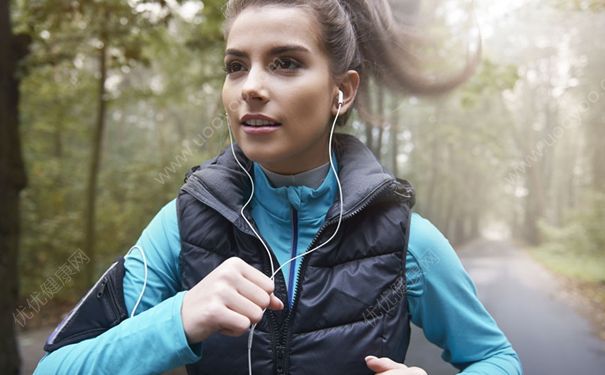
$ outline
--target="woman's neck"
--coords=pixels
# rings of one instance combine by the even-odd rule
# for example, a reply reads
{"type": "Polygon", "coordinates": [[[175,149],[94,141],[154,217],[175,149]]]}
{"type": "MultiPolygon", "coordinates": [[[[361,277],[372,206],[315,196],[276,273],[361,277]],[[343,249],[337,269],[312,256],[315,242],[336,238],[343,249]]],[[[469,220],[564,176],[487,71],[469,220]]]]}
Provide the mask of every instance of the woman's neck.
{"type": "Polygon", "coordinates": [[[329,162],[316,167],[296,174],[288,175],[276,173],[271,171],[259,164],[265,173],[268,179],[273,187],[292,186],[306,186],[315,189],[321,185],[328,172],[331,164],[329,162]]]}

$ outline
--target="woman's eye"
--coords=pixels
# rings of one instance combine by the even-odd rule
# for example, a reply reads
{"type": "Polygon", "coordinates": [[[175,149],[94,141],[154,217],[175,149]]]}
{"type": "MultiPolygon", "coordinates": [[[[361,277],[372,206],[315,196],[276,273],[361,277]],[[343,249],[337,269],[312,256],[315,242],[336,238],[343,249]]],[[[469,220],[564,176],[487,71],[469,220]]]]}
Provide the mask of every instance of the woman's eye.
{"type": "Polygon", "coordinates": [[[223,69],[227,74],[228,74],[240,71],[242,68],[243,70],[243,65],[240,63],[236,61],[232,62],[230,62],[226,63],[223,69]]]}
{"type": "Polygon", "coordinates": [[[299,68],[300,64],[295,60],[290,58],[276,58],[270,65],[271,69],[272,69],[295,70],[299,68]]]}
{"type": "MultiPolygon", "coordinates": [[[[294,71],[302,66],[295,60],[290,58],[276,58],[273,62],[269,64],[269,70],[277,70],[294,71]]],[[[241,63],[237,61],[226,62],[223,69],[227,74],[236,73],[246,69],[246,67],[241,63]]]]}

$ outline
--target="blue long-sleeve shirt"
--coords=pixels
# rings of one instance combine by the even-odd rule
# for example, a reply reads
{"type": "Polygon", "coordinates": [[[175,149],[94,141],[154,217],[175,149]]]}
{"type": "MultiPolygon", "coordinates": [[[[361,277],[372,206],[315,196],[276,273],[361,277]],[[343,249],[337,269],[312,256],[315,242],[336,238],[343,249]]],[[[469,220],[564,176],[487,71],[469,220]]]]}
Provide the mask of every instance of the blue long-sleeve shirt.
{"type": "MultiPolygon", "coordinates": [[[[34,374],[85,374],[96,373],[153,374],[198,361],[203,353],[203,344],[189,345],[186,340],[180,313],[184,292],[179,292],[179,262],[180,244],[175,199],[164,206],[145,229],[135,245],[144,250],[148,268],[147,285],[135,315],[97,337],[63,347],[46,355],[40,362],[34,374]]],[[[414,212],[411,217],[409,244],[406,259],[406,275],[407,299],[412,322],[422,328],[427,339],[443,349],[442,358],[460,369],[464,375],[501,375],[523,374],[518,356],[503,333],[478,299],[475,287],[449,242],[429,221],[414,212]]],[[[260,168],[255,166],[256,193],[252,205],[252,216],[281,264],[292,258],[292,215],[295,211],[298,226],[296,254],[304,252],[323,220],[323,215],[333,200],[335,192],[334,176],[330,172],[321,186],[316,189],[300,186],[273,188],[260,168]]],[[[126,306],[130,314],[142,290],[144,270],[141,254],[134,250],[125,262],[124,294],[126,306]]],[[[289,274],[295,273],[301,262],[293,262],[282,269],[290,291],[298,281],[289,274]]]]}

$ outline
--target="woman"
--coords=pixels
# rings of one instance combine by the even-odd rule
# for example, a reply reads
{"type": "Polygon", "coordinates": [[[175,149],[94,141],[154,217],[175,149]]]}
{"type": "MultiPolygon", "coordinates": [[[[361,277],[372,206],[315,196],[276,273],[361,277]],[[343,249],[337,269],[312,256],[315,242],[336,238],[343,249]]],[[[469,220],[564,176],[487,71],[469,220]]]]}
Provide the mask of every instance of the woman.
{"type": "Polygon", "coordinates": [[[412,186],[387,174],[365,146],[351,136],[333,135],[334,124],[344,122],[366,92],[369,75],[393,87],[418,91],[442,90],[424,85],[399,59],[397,37],[386,1],[290,0],[230,0],[226,9],[225,81],[222,96],[230,131],[237,143],[189,173],[177,199],[167,204],[147,227],[131,253],[112,266],[52,334],[45,347],[49,353],[41,361],[35,373],[158,373],[186,364],[191,374],[427,374],[424,370],[403,364],[410,336],[409,320],[423,328],[427,338],[444,349],[443,358],[467,374],[521,374],[521,366],[517,354],[477,298],[473,285],[447,240],[425,219],[410,211],[414,201],[412,186]]]}

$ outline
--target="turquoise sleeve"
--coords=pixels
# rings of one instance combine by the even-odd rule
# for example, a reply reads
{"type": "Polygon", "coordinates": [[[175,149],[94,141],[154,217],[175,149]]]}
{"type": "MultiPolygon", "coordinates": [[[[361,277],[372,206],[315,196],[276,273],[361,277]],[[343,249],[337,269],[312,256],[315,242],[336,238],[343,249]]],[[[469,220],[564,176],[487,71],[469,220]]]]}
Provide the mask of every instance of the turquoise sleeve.
{"type": "MultiPolygon", "coordinates": [[[[180,247],[175,200],[165,206],[144,231],[136,245],[144,250],[148,266],[147,286],[136,315],[96,338],[67,346],[45,356],[36,370],[36,374],[75,373],[88,373],[92,371],[139,373],[159,373],[200,359],[201,345],[189,346],[184,335],[180,313],[184,291],[174,295],[178,289],[178,255],[180,247]],[[162,353],[161,357],[150,353],[162,353]]],[[[412,217],[409,247],[406,262],[408,301],[413,324],[422,328],[427,339],[444,349],[442,358],[462,370],[464,375],[493,374],[522,374],[519,358],[502,332],[476,296],[475,287],[448,241],[429,221],[414,213],[412,217]]],[[[133,250],[126,263],[124,289],[127,308],[131,311],[143,285],[144,265],[139,251],[133,250]]]]}
{"type": "Polygon", "coordinates": [[[125,320],[117,326],[94,338],[77,343],[65,346],[43,357],[33,374],[158,374],[183,365],[197,361],[200,357],[188,346],[180,318],[180,310],[184,293],[181,292],[146,311],[134,317],[125,320]]]}
{"type": "MultiPolygon", "coordinates": [[[[44,356],[35,370],[35,374],[79,374],[102,373],[158,374],[183,365],[196,362],[200,359],[201,344],[191,346],[187,343],[180,312],[185,291],[179,292],[178,259],[180,244],[176,219],[176,208],[174,199],[160,211],[143,232],[135,247],[143,250],[147,264],[147,284],[135,316],[125,320],[118,325],[98,336],[75,344],[68,345],[44,356]]],[[[124,290],[125,303],[130,314],[142,290],[145,272],[142,254],[139,250],[132,250],[126,259],[125,265],[124,290]]]]}
{"type": "Polygon", "coordinates": [[[433,224],[416,213],[412,213],[410,236],[406,261],[406,278],[408,304],[412,322],[423,330],[425,337],[431,342],[443,349],[442,358],[456,367],[465,375],[513,375],[522,374],[522,367],[519,358],[510,343],[486,309],[478,299],[475,285],[465,270],[450,243],[433,224]]]}

